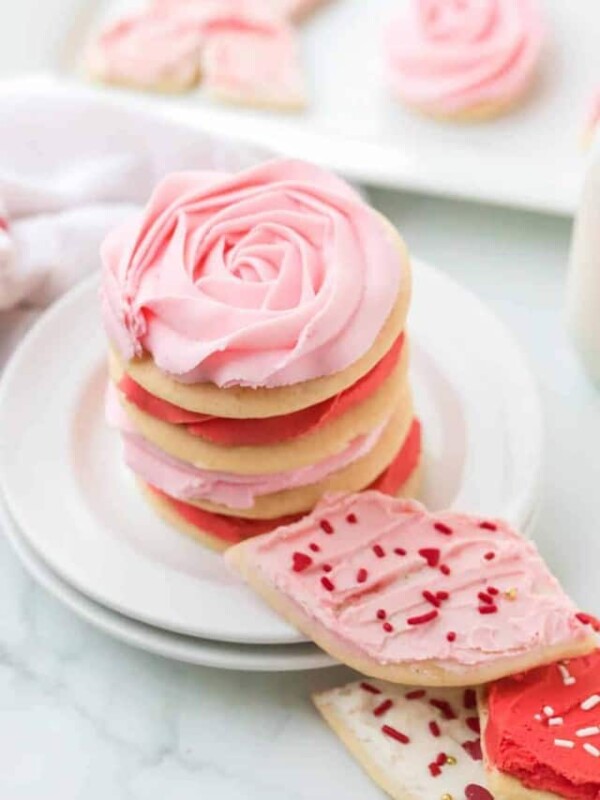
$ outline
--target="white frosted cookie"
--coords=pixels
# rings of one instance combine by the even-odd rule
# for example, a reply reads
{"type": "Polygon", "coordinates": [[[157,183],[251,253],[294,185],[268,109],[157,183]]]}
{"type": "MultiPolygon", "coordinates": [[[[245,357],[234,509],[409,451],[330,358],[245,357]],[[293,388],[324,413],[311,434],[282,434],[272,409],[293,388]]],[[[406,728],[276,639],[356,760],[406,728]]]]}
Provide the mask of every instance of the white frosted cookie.
{"type": "Polygon", "coordinates": [[[335,658],[362,673],[399,683],[446,686],[479,684],[546,663],[588,652],[595,646],[592,633],[533,545],[503,522],[449,512],[429,513],[417,503],[400,501],[374,491],[325,497],[312,513],[297,522],[229,549],[226,560],[273,608],[335,658]]]}
{"type": "Polygon", "coordinates": [[[482,762],[475,692],[471,689],[419,689],[378,681],[359,681],[317,694],[313,698],[317,709],[358,762],[374,781],[395,800],[494,800],[485,786],[485,773],[482,762]]]}

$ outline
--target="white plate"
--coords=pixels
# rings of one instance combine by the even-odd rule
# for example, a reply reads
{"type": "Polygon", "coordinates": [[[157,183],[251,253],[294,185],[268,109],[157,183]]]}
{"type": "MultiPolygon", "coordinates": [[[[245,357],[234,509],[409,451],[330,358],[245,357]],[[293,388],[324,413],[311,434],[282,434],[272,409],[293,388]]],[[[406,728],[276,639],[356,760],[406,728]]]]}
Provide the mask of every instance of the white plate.
{"type": "MultiPolygon", "coordinates": [[[[267,608],[225,568],[222,558],[166,526],[143,500],[122,462],[118,437],[104,424],[103,407],[105,341],[97,313],[97,278],[78,286],[44,315],[24,339],[6,369],[0,387],[0,483],[10,511],[32,548],[66,581],[95,600],[123,614],[172,631],[229,642],[280,644],[302,641],[300,635],[267,608]]],[[[425,502],[432,508],[454,506],[491,515],[505,515],[518,525],[527,523],[537,499],[540,472],[541,426],[537,396],[521,353],[502,325],[473,295],[436,270],[417,262],[415,266],[415,289],[410,321],[412,345],[412,374],[417,410],[424,426],[426,449],[425,502]]]]}
{"type": "MultiPolygon", "coordinates": [[[[320,162],[361,181],[570,214],[575,210],[585,161],[580,148],[580,134],[592,95],[600,78],[600,6],[593,2],[572,4],[563,0],[540,0],[547,16],[550,39],[537,92],[511,114],[490,123],[469,125],[431,121],[411,113],[390,100],[383,80],[381,34],[387,18],[402,4],[399,0],[335,0],[306,23],[302,34],[312,102],[305,115],[286,115],[247,110],[221,108],[207,101],[200,90],[174,99],[158,97],[157,101],[184,119],[224,134],[241,129],[246,136],[269,147],[320,162]]],[[[48,13],[52,29],[63,23],[63,40],[47,64],[64,75],[74,76],[80,69],[81,54],[90,35],[106,17],[121,13],[132,6],[131,0],[80,0],[77,13],[71,15],[42,10],[35,2],[35,16],[48,13]]],[[[56,0],[43,4],[53,6],[56,0]]]]}
{"type": "Polygon", "coordinates": [[[310,642],[287,645],[239,645],[211,641],[169,632],[143,624],[112,611],[88,598],[60,579],[31,548],[0,500],[0,526],[22,564],[33,579],[57,599],[90,624],[117,639],[145,651],[178,661],[216,668],[254,672],[259,671],[271,671],[275,672],[309,670],[335,666],[337,662],[310,642]]]}

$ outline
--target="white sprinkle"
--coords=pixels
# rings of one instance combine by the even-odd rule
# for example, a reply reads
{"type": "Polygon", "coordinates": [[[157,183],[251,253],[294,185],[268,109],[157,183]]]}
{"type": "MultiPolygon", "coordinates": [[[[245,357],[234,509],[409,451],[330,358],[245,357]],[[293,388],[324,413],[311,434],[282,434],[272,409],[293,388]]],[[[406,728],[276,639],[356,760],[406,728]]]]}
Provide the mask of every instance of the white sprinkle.
{"type": "Polygon", "coordinates": [[[566,666],[567,665],[562,664],[558,664],[558,669],[561,675],[564,685],[568,686],[572,685],[576,683],[576,681],[574,677],[570,675],[569,671],[566,666]]]}
{"type": "Polygon", "coordinates": [[[554,709],[550,706],[546,706],[543,708],[543,712],[546,716],[550,717],[553,717],[555,713],[554,709]]]}
{"type": "Polygon", "coordinates": [[[592,726],[593,727],[582,728],[576,731],[576,735],[581,738],[593,736],[600,734],[600,727],[592,726]]]}
{"type": "Polygon", "coordinates": [[[564,720],[562,717],[553,717],[548,720],[548,725],[553,726],[558,726],[563,724],[564,720]]]}
{"type": "Polygon", "coordinates": [[[555,739],[554,742],[555,746],[565,748],[571,749],[574,748],[575,744],[574,742],[570,740],[560,739],[555,739]]]}
{"type": "Polygon", "coordinates": [[[542,718],[541,714],[535,714],[534,717],[535,720],[540,721],[542,720],[542,718]]]}
{"type": "Polygon", "coordinates": [[[591,696],[587,699],[581,703],[581,709],[585,711],[591,710],[600,704],[600,695],[595,694],[591,696]]]}
{"type": "Polygon", "coordinates": [[[596,747],[593,745],[589,743],[585,743],[583,746],[584,750],[591,755],[595,757],[600,757],[600,750],[596,747]]]}

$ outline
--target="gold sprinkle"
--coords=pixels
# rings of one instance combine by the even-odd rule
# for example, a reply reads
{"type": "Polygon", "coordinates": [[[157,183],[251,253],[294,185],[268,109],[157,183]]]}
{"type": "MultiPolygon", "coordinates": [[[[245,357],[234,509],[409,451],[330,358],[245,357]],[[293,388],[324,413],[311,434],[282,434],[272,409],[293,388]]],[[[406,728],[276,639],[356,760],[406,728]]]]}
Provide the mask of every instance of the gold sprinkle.
{"type": "Polygon", "coordinates": [[[514,601],[517,597],[517,589],[515,588],[511,588],[505,592],[505,597],[509,600],[514,601]]]}
{"type": "Polygon", "coordinates": [[[441,796],[441,800],[453,800],[453,796],[451,794],[447,793],[446,793],[441,796]]]}
{"type": "Polygon", "coordinates": [[[457,761],[457,759],[453,756],[447,756],[446,760],[446,764],[451,766],[456,765],[457,761]]]}

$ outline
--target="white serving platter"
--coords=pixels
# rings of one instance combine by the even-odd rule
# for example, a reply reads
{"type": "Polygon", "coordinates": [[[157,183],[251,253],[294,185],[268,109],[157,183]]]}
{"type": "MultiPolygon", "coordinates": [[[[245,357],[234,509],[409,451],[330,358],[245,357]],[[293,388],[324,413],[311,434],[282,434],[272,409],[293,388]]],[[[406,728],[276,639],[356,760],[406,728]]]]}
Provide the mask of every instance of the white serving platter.
{"type": "MultiPolygon", "coordinates": [[[[540,0],[547,18],[548,41],[540,80],[533,94],[511,114],[489,123],[461,124],[433,121],[408,112],[390,99],[385,84],[382,63],[381,33],[389,17],[405,0],[332,0],[303,25],[301,36],[312,104],[304,114],[290,115],[217,106],[204,97],[201,89],[175,98],[112,90],[102,90],[146,103],[157,103],[169,109],[170,114],[218,133],[240,135],[273,149],[321,163],[353,179],[384,186],[478,200],[563,214],[574,213],[586,162],[580,136],[592,96],[600,81],[600,6],[592,2],[573,4],[560,0],[540,0]]],[[[67,79],[84,81],[80,59],[88,39],[105,20],[141,3],[126,0],[48,0],[41,9],[34,0],[21,0],[21,4],[35,6],[36,28],[46,14],[52,25],[54,47],[47,48],[46,69],[67,79]],[[62,38],[56,34],[56,26],[62,26],[62,38]]]]}
{"type": "MultiPolygon", "coordinates": [[[[120,614],[167,630],[208,639],[249,644],[290,644],[303,639],[225,568],[223,559],[163,523],[139,494],[132,477],[122,463],[118,436],[105,425],[103,410],[106,344],[97,312],[97,280],[95,276],[74,289],[43,316],[25,338],[7,366],[0,384],[0,487],[10,512],[30,546],[55,573],[80,592],[120,614]]],[[[536,392],[520,351],[509,333],[481,302],[438,270],[416,261],[414,272],[414,296],[409,329],[412,346],[412,377],[417,409],[425,431],[425,485],[422,499],[432,508],[455,507],[492,516],[504,516],[521,528],[529,523],[538,498],[542,441],[540,411],[536,392]]]]}

